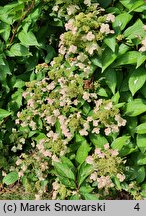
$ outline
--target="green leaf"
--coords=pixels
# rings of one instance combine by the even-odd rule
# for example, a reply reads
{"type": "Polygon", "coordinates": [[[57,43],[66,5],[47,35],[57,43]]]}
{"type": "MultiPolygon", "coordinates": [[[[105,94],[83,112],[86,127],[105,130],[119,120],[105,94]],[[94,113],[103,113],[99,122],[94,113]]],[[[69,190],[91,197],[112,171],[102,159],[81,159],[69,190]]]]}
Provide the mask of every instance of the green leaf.
{"type": "Polygon", "coordinates": [[[119,30],[118,31],[118,32],[123,30],[129,22],[131,19],[132,17],[133,16],[125,12],[123,13],[122,13],[117,16],[116,17],[114,23],[112,25],[115,31],[119,30]]]}
{"type": "Polygon", "coordinates": [[[90,140],[95,146],[95,147],[99,148],[103,148],[104,144],[108,143],[107,139],[103,136],[100,134],[90,134],[89,136],[90,140]]]}
{"type": "Polygon", "coordinates": [[[141,134],[146,134],[146,123],[143,123],[139,125],[136,127],[136,133],[141,134]]]}
{"type": "Polygon", "coordinates": [[[135,99],[132,101],[126,104],[125,113],[125,115],[131,116],[132,117],[137,116],[145,112],[146,112],[146,100],[140,98],[136,98],[138,99],[135,99]]]}
{"type": "Polygon", "coordinates": [[[17,44],[12,45],[9,51],[7,51],[7,55],[11,57],[20,56],[29,56],[30,54],[28,48],[22,45],[23,44],[15,43],[17,44]]]}
{"type": "Polygon", "coordinates": [[[140,165],[146,165],[146,151],[145,153],[141,153],[138,155],[137,164],[140,165]]]}
{"type": "Polygon", "coordinates": [[[88,114],[91,109],[90,105],[86,102],[85,102],[83,106],[83,113],[84,115],[88,115],[88,114]]]}
{"type": "Polygon", "coordinates": [[[101,0],[97,0],[97,1],[102,7],[106,7],[110,5],[112,1],[113,0],[103,0],[105,1],[101,0]]]}
{"type": "Polygon", "coordinates": [[[100,87],[101,88],[97,89],[96,94],[97,92],[97,95],[104,97],[108,97],[108,95],[105,89],[100,87]]]}
{"type": "Polygon", "coordinates": [[[113,149],[117,149],[119,152],[121,150],[123,146],[128,144],[130,142],[130,138],[129,140],[130,136],[125,136],[127,135],[120,137],[119,137],[112,142],[111,146],[113,149]]]}
{"type": "Polygon", "coordinates": [[[11,172],[4,177],[3,179],[3,183],[7,185],[10,185],[14,183],[18,180],[19,176],[18,178],[18,173],[14,171],[12,172],[11,172]]]}
{"type": "Polygon", "coordinates": [[[142,0],[129,0],[131,1],[127,0],[120,0],[120,1],[126,8],[130,10],[130,12],[133,11],[143,5],[144,5],[144,1],[142,0]]]}
{"type": "Polygon", "coordinates": [[[146,32],[143,27],[144,25],[143,23],[139,18],[135,23],[124,31],[124,36],[128,39],[134,39],[138,37],[138,36],[143,38],[144,37],[146,36],[146,32]]]}
{"type": "Polygon", "coordinates": [[[145,167],[143,166],[139,167],[139,169],[137,171],[137,178],[136,179],[137,183],[142,183],[144,180],[146,175],[145,171],[145,167]]]}
{"type": "Polygon", "coordinates": [[[110,68],[106,70],[105,73],[106,82],[109,87],[111,90],[114,95],[115,93],[117,82],[117,75],[115,70],[111,68],[110,68]]]}
{"type": "Polygon", "coordinates": [[[55,169],[57,172],[61,177],[65,177],[70,179],[75,180],[75,176],[73,172],[71,171],[70,167],[66,164],[58,162],[54,162],[54,165],[55,169]]]}
{"type": "Polygon", "coordinates": [[[93,64],[94,65],[99,67],[102,68],[102,64],[101,60],[98,55],[94,55],[91,59],[91,61],[93,64]]]}
{"type": "Polygon", "coordinates": [[[137,60],[137,64],[136,69],[138,68],[145,62],[146,58],[145,54],[143,53],[141,53],[141,54],[137,60]]]}
{"type": "Polygon", "coordinates": [[[103,53],[102,58],[102,72],[109,66],[112,64],[117,57],[117,56],[111,49],[107,48],[106,48],[103,53]]]}
{"type": "Polygon", "coordinates": [[[119,57],[116,61],[114,65],[114,67],[120,66],[123,65],[133,64],[137,64],[137,62],[141,55],[141,53],[137,51],[129,51],[119,57]]]}
{"type": "Polygon", "coordinates": [[[137,145],[141,152],[144,153],[146,150],[146,134],[138,134],[137,137],[136,142],[137,140],[137,145]]]}
{"type": "Polygon", "coordinates": [[[83,182],[94,170],[93,166],[89,164],[86,164],[85,162],[82,164],[81,165],[79,168],[78,175],[78,181],[79,187],[83,182]]]}
{"type": "Polygon", "coordinates": [[[75,158],[78,163],[80,164],[84,162],[87,157],[89,152],[91,148],[89,144],[88,145],[87,141],[83,141],[80,146],[78,150],[77,149],[76,157],[77,158],[75,158]]]}
{"type": "Polygon", "coordinates": [[[11,113],[11,112],[8,111],[3,109],[0,109],[0,121],[2,121],[2,120],[12,114],[11,113]]]}
{"type": "Polygon", "coordinates": [[[93,187],[92,187],[88,184],[84,184],[86,185],[82,185],[79,190],[81,193],[91,193],[93,191],[93,187]]]}
{"type": "Polygon", "coordinates": [[[129,88],[133,96],[134,96],[134,95],[144,84],[146,80],[146,71],[144,67],[140,67],[140,68],[134,70],[129,79],[129,88]]]}
{"type": "Polygon", "coordinates": [[[85,200],[99,200],[99,196],[98,198],[97,194],[83,193],[81,194],[84,196],[85,200]]]}
{"type": "Polygon", "coordinates": [[[114,52],[115,52],[116,44],[117,44],[116,41],[116,37],[114,36],[110,36],[104,39],[104,43],[114,52]]]}
{"type": "Polygon", "coordinates": [[[75,134],[75,142],[77,143],[81,143],[85,141],[86,141],[85,137],[84,137],[79,134],[75,134]]]}
{"type": "Polygon", "coordinates": [[[33,32],[29,31],[30,32],[27,32],[23,30],[18,34],[18,37],[22,44],[28,46],[39,46],[39,45],[35,36],[33,32]]]}
{"type": "Polygon", "coordinates": [[[1,21],[0,24],[0,34],[4,40],[5,41],[7,41],[9,38],[11,29],[10,25],[6,23],[1,21]]]}
{"type": "Polygon", "coordinates": [[[60,176],[58,176],[61,183],[65,185],[67,187],[71,188],[72,189],[76,189],[76,185],[74,181],[75,180],[72,180],[66,177],[60,176]]]}

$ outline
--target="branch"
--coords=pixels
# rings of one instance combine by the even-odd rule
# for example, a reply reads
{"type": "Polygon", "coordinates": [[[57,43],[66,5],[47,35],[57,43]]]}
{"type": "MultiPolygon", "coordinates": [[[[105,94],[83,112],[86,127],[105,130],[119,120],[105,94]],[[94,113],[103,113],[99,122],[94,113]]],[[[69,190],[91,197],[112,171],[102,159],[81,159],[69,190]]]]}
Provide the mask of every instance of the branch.
{"type": "Polygon", "coordinates": [[[32,4],[27,8],[26,12],[21,18],[17,24],[16,28],[15,28],[12,36],[10,40],[10,44],[13,42],[14,38],[17,33],[18,28],[23,20],[24,20],[27,15],[33,8],[35,4],[35,0],[33,0],[32,4]]]}

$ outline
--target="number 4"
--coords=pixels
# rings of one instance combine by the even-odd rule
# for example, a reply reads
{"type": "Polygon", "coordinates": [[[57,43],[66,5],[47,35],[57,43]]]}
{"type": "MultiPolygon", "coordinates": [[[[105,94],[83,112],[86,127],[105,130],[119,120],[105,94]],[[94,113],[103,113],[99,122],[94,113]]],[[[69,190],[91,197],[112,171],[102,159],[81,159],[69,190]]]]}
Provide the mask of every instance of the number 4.
{"type": "Polygon", "coordinates": [[[137,203],[134,208],[135,210],[139,211],[140,209],[139,203],[137,203]]]}

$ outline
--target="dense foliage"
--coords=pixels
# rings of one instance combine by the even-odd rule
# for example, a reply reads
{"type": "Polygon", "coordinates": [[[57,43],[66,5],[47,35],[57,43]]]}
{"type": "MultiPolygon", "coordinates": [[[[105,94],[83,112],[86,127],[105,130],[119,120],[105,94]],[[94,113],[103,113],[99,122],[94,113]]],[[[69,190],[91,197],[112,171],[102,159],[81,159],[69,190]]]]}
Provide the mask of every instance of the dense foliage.
{"type": "Polygon", "coordinates": [[[145,66],[146,56],[146,4],[144,0],[108,0],[104,1],[98,0],[55,0],[20,0],[16,1],[6,1],[0,5],[0,122],[1,129],[0,134],[0,180],[4,188],[14,184],[21,184],[24,192],[33,194],[35,199],[41,199],[47,196],[51,199],[104,199],[115,198],[119,192],[126,191],[134,199],[142,199],[146,197],[146,70],[145,66]]]}

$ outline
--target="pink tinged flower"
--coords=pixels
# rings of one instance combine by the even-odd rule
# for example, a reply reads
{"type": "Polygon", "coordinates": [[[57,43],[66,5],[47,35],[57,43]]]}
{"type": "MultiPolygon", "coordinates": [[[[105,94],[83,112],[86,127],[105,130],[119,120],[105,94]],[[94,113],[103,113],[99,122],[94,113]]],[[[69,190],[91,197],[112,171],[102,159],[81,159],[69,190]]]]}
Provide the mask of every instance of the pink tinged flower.
{"type": "Polygon", "coordinates": [[[19,118],[18,120],[17,118],[15,121],[15,124],[19,124],[20,122],[19,118]]]}
{"type": "Polygon", "coordinates": [[[47,116],[46,119],[47,123],[52,125],[53,126],[54,125],[56,121],[54,117],[52,116],[47,116]]]}
{"type": "Polygon", "coordinates": [[[110,151],[112,156],[117,156],[119,154],[118,150],[113,150],[111,149],[110,151]]]}
{"type": "Polygon", "coordinates": [[[47,87],[47,91],[48,89],[49,91],[54,89],[55,87],[55,82],[52,81],[47,87]]]}
{"type": "Polygon", "coordinates": [[[59,158],[55,155],[52,156],[52,161],[56,162],[60,162],[59,158]]]}
{"type": "Polygon", "coordinates": [[[47,137],[51,138],[51,136],[52,138],[54,133],[51,129],[51,132],[50,130],[48,134],[47,132],[47,137]]]}
{"type": "Polygon", "coordinates": [[[78,60],[82,62],[83,62],[89,57],[83,53],[79,53],[78,57],[77,55],[77,60],[78,60]]]}
{"type": "Polygon", "coordinates": [[[109,149],[109,143],[105,144],[104,145],[104,149],[107,150],[109,149]]]}
{"type": "Polygon", "coordinates": [[[53,191],[52,200],[55,200],[57,197],[58,192],[57,191],[53,191]]]}
{"type": "Polygon", "coordinates": [[[111,128],[106,128],[104,131],[105,135],[108,136],[111,132],[111,128]]]}
{"type": "Polygon", "coordinates": [[[117,120],[118,126],[125,126],[126,124],[126,120],[124,120],[124,119],[119,116],[121,115],[116,115],[115,118],[116,122],[117,120]]]}
{"type": "Polygon", "coordinates": [[[85,65],[82,63],[78,63],[77,65],[80,69],[84,69],[85,65]]]}
{"type": "Polygon", "coordinates": [[[90,175],[90,180],[96,181],[97,179],[97,172],[95,172],[90,175]]]}
{"type": "Polygon", "coordinates": [[[91,55],[95,52],[94,51],[98,49],[98,47],[96,43],[91,43],[93,44],[88,45],[85,50],[91,55]]]}
{"type": "Polygon", "coordinates": [[[106,24],[102,23],[100,28],[100,32],[103,33],[107,34],[111,33],[115,33],[114,32],[113,30],[110,30],[109,25],[110,24],[106,24]]]}
{"type": "Polygon", "coordinates": [[[146,36],[143,41],[142,39],[142,43],[141,41],[142,45],[144,45],[146,48],[146,36]]]}
{"type": "Polygon", "coordinates": [[[94,160],[92,156],[88,156],[86,159],[86,163],[89,164],[94,164],[94,160]]]}
{"type": "Polygon", "coordinates": [[[86,130],[90,128],[88,127],[90,127],[88,122],[86,122],[82,125],[84,126],[84,130],[85,128],[86,130]]]}
{"type": "Polygon", "coordinates": [[[92,131],[92,133],[99,134],[100,130],[100,128],[94,128],[92,131]]]}
{"type": "Polygon", "coordinates": [[[99,154],[98,155],[99,158],[104,158],[105,156],[105,154],[103,153],[101,153],[99,154]]]}
{"type": "Polygon", "coordinates": [[[18,174],[18,175],[20,179],[23,175],[24,177],[24,172],[23,171],[19,171],[18,174]]]}
{"type": "Polygon", "coordinates": [[[88,100],[90,98],[90,94],[88,92],[84,92],[83,94],[83,98],[84,100],[88,100]]]}
{"type": "Polygon", "coordinates": [[[96,156],[97,155],[101,154],[101,149],[100,148],[96,148],[95,151],[96,156]]]}
{"type": "Polygon", "coordinates": [[[39,194],[35,194],[35,200],[41,200],[41,196],[39,194]]]}
{"type": "Polygon", "coordinates": [[[83,136],[87,136],[88,135],[88,131],[87,133],[86,129],[83,129],[79,131],[80,135],[83,136]]]}
{"type": "Polygon", "coordinates": [[[56,12],[59,10],[59,6],[58,5],[54,5],[56,6],[53,6],[52,10],[56,12]]]}
{"type": "Polygon", "coordinates": [[[111,125],[112,131],[113,132],[119,132],[119,129],[117,125],[111,125]]]}
{"type": "Polygon", "coordinates": [[[78,105],[79,102],[76,98],[73,102],[73,103],[75,106],[78,105]]]}
{"type": "Polygon", "coordinates": [[[68,21],[69,22],[65,24],[65,27],[66,31],[71,30],[74,28],[73,24],[74,20],[72,19],[71,19],[68,21]]]}
{"type": "Polygon", "coordinates": [[[45,157],[52,157],[52,153],[48,150],[42,152],[45,157]]]}
{"type": "Polygon", "coordinates": [[[75,54],[77,50],[77,46],[71,45],[69,48],[69,53],[71,53],[75,54]]]}
{"type": "Polygon", "coordinates": [[[95,39],[95,36],[91,31],[87,33],[89,34],[86,35],[86,39],[89,41],[91,41],[95,39]]]}
{"type": "Polygon", "coordinates": [[[53,190],[57,190],[56,191],[60,188],[60,186],[58,182],[54,182],[52,183],[53,189],[53,190]]]}
{"type": "Polygon", "coordinates": [[[112,102],[110,102],[105,106],[104,107],[105,110],[109,110],[112,109],[113,105],[112,102]]]}
{"type": "Polygon", "coordinates": [[[54,116],[57,117],[60,115],[59,109],[57,109],[53,111],[54,116]]]}
{"type": "Polygon", "coordinates": [[[88,6],[92,5],[91,4],[91,0],[84,0],[84,4],[88,6]]]}
{"type": "Polygon", "coordinates": [[[87,119],[88,122],[94,121],[93,120],[92,116],[88,116],[87,119]]]}
{"type": "Polygon", "coordinates": [[[77,118],[80,118],[81,116],[81,112],[78,112],[77,114],[77,118]]]}
{"type": "Polygon", "coordinates": [[[142,46],[139,50],[141,52],[145,52],[146,50],[146,46],[142,46]]]}
{"type": "Polygon", "coordinates": [[[54,133],[52,137],[54,142],[55,141],[58,139],[59,135],[56,133],[54,133]]]}
{"type": "Polygon", "coordinates": [[[33,99],[29,99],[27,103],[29,105],[27,106],[34,107],[34,100],[33,99]]]}
{"type": "Polygon", "coordinates": [[[114,22],[115,20],[115,16],[112,14],[108,14],[106,20],[109,21],[114,22]]]}
{"type": "Polygon", "coordinates": [[[123,175],[119,173],[118,172],[117,177],[121,183],[122,182],[125,180],[125,175],[123,173],[123,175]]]}
{"type": "Polygon", "coordinates": [[[60,54],[65,55],[66,52],[66,48],[62,45],[61,45],[58,51],[59,51],[60,54]]]}
{"type": "Polygon", "coordinates": [[[16,165],[19,166],[22,162],[21,158],[20,160],[19,158],[16,162],[16,165]]]}
{"type": "Polygon", "coordinates": [[[98,126],[99,120],[93,120],[93,126],[98,126]]]}
{"type": "Polygon", "coordinates": [[[27,92],[23,92],[22,96],[25,98],[26,98],[29,93],[27,92]]]}
{"type": "Polygon", "coordinates": [[[36,123],[33,121],[31,121],[29,125],[32,129],[32,130],[36,130],[36,123]]]}
{"type": "Polygon", "coordinates": [[[72,15],[72,14],[76,13],[77,9],[78,9],[80,8],[76,5],[70,5],[67,9],[67,11],[68,15],[72,15]]]}
{"type": "Polygon", "coordinates": [[[146,25],[144,25],[143,28],[146,32],[146,25]]]}
{"type": "Polygon", "coordinates": [[[47,98],[46,97],[46,102],[47,100],[48,104],[52,105],[53,103],[53,99],[47,98]]]}

